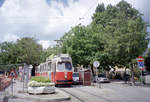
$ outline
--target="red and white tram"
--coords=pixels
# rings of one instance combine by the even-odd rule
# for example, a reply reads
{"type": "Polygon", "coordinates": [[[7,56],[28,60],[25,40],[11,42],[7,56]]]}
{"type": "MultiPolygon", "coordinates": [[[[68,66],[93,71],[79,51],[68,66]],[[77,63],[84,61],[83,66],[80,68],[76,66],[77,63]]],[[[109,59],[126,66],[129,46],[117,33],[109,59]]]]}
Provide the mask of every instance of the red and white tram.
{"type": "Polygon", "coordinates": [[[56,56],[53,58],[48,60],[44,63],[41,63],[36,69],[36,76],[43,76],[48,77],[51,81],[55,83],[55,85],[64,84],[72,84],[72,76],[73,70],[72,65],[72,61],[71,57],[67,54],[62,54],[58,56],[56,56]]]}

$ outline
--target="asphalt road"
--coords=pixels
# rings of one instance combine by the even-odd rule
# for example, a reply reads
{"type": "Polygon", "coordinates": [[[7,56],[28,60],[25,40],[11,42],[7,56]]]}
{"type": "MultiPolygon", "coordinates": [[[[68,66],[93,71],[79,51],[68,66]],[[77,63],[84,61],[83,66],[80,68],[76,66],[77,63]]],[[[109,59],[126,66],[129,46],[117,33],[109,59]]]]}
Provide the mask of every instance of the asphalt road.
{"type": "MultiPolygon", "coordinates": [[[[86,86],[76,85],[72,87],[59,87],[59,89],[60,89],[71,95],[71,100],[65,101],[60,101],[63,102],[150,102],[150,87],[144,87],[138,86],[140,87],[135,87],[127,85],[125,85],[121,83],[111,82],[112,83],[108,83],[102,84],[100,85],[96,83],[92,86],[86,86]],[[100,87],[101,85],[101,89],[100,87]]],[[[28,100],[22,99],[15,97],[6,97],[4,101],[3,99],[3,102],[37,102],[33,100],[28,100]]],[[[60,102],[58,101],[52,101],[55,102],[60,102]]]]}
{"type": "Polygon", "coordinates": [[[71,95],[72,95],[72,100],[68,101],[64,101],[67,102],[150,102],[150,88],[146,87],[140,87],[142,86],[136,87],[138,86],[132,87],[134,86],[125,85],[121,83],[117,83],[111,82],[113,83],[106,83],[99,85],[100,84],[95,84],[95,86],[79,86],[67,88],[60,88],[63,90],[71,95]],[[101,86],[101,88],[98,87],[101,86]]]}

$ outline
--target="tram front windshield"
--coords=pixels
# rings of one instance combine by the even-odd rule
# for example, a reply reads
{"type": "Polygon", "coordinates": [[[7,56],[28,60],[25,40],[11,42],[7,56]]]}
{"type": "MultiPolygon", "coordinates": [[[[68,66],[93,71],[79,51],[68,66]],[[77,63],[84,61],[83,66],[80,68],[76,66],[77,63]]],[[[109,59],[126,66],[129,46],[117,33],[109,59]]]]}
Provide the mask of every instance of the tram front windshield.
{"type": "Polygon", "coordinates": [[[72,66],[70,62],[59,62],[58,65],[57,69],[58,67],[58,71],[71,71],[72,70],[72,66]]]}

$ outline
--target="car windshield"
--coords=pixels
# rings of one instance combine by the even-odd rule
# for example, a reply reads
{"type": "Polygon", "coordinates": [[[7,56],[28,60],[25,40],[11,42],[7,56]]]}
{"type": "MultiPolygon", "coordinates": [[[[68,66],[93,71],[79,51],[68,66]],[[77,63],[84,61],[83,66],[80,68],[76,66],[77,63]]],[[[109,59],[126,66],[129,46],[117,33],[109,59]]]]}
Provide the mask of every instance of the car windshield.
{"type": "Polygon", "coordinates": [[[98,74],[98,77],[106,77],[106,76],[102,74],[98,74]]]}
{"type": "Polygon", "coordinates": [[[73,73],[73,77],[79,77],[79,73],[73,73]]]}

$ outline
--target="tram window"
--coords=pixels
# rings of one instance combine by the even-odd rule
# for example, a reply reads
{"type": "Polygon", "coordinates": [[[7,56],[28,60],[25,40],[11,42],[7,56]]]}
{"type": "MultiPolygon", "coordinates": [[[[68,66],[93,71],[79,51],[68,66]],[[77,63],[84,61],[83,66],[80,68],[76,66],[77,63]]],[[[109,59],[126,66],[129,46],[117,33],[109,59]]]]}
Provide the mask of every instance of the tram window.
{"type": "Polygon", "coordinates": [[[44,70],[44,65],[42,65],[42,73],[44,70]]]}
{"type": "Polygon", "coordinates": [[[41,64],[40,66],[40,73],[41,71],[41,64]]]}
{"type": "Polygon", "coordinates": [[[42,64],[42,73],[44,70],[44,66],[42,64]]]}
{"type": "Polygon", "coordinates": [[[44,71],[44,64],[43,67],[42,71],[44,71]]]}
{"type": "Polygon", "coordinates": [[[70,62],[66,62],[65,64],[65,68],[68,70],[72,70],[72,66],[70,62]]]}
{"type": "Polygon", "coordinates": [[[46,71],[46,64],[44,64],[44,71],[46,71]]]}
{"type": "Polygon", "coordinates": [[[59,62],[57,68],[58,71],[64,71],[65,67],[65,63],[59,62]]]}
{"type": "Polygon", "coordinates": [[[48,63],[46,63],[46,71],[48,71],[48,63]]]}
{"type": "Polygon", "coordinates": [[[45,64],[45,71],[47,71],[47,64],[45,64]]]}
{"type": "Polygon", "coordinates": [[[46,64],[44,64],[44,71],[46,71],[46,64]]]}
{"type": "Polygon", "coordinates": [[[43,65],[43,73],[45,70],[45,65],[43,65]]]}
{"type": "Polygon", "coordinates": [[[48,63],[48,71],[51,71],[51,63],[48,63]]]}
{"type": "Polygon", "coordinates": [[[50,68],[52,68],[52,72],[55,72],[56,70],[56,63],[52,63],[52,67],[50,68]]]}

